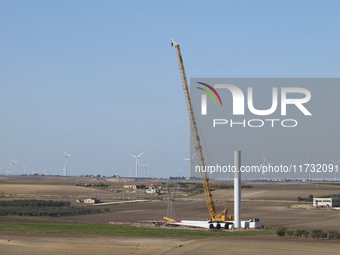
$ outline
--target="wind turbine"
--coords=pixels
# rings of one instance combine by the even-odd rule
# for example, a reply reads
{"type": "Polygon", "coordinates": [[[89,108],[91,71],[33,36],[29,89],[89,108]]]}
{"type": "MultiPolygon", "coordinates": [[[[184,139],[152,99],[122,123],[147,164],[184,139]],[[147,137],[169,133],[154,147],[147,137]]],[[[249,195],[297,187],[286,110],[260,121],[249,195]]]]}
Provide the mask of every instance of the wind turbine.
{"type": "Polygon", "coordinates": [[[63,172],[64,177],[65,176],[67,176],[67,163],[68,157],[73,153],[67,154],[64,150],[65,158],[65,164],[63,172]]]}
{"type": "Polygon", "coordinates": [[[103,177],[103,173],[102,168],[107,166],[105,165],[103,165],[100,161],[100,167],[101,177],[103,177]]]}
{"type": "Polygon", "coordinates": [[[146,151],[144,150],[141,154],[137,156],[131,154],[127,154],[129,155],[136,158],[136,178],[138,178],[138,171],[139,161],[139,157],[141,157],[141,155],[146,151]]]}
{"type": "MultiPolygon", "coordinates": [[[[310,162],[314,161],[315,160],[321,160],[319,159],[313,159],[308,155],[306,151],[305,152],[305,153],[309,159],[308,162],[308,164],[312,164],[310,162]]],[[[311,172],[309,168],[309,181],[311,181],[311,172]]]]}
{"type": "Polygon", "coordinates": [[[27,167],[23,166],[24,170],[24,174],[26,174],[26,171],[27,167]]]}
{"type": "Polygon", "coordinates": [[[177,177],[179,178],[179,174],[182,170],[181,168],[177,173],[177,177]]]}
{"type": "Polygon", "coordinates": [[[190,161],[190,172],[191,170],[191,165],[194,166],[193,159],[195,157],[196,153],[190,158],[181,158],[184,160],[190,161]]]}
{"type": "Polygon", "coordinates": [[[12,175],[13,177],[14,173],[15,166],[14,166],[16,162],[20,162],[15,160],[10,159],[12,163],[9,165],[12,165],[12,175]]]}
{"type": "Polygon", "coordinates": [[[160,171],[161,175],[161,180],[163,177],[163,171],[160,171]]]}
{"type": "Polygon", "coordinates": [[[144,167],[144,177],[146,177],[146,172],[147,166],[149,163],[148,161],[148,163],[144,165],[140,165],[144,167]]]}
{"type": "MultiPolygon", "coordinates": [[[[264,167],[267,163],[268,165],[269,167],[271,163],[272,164],[274,163],[268,162],[267,162],[263,153],[262,151],[262,155],[264,162],[263,160],[263,165],[264,167]]],[[[266,179],[265,174],[267,172],[264,172],[264,179],[266,179]]]]}
{"type": "Polygon", "coordinates": [[[339,159],[339,161],[335,161],[331,159],[329,159],[330,161],[334,163],[335,169],[334,168],[335,174],[335,182],[337,180],[336,176],[337,170],[338,170],[336,166],[338,166],[338,164],[340,161],[339,159]]]}
{"type": "Polygon", "coordinates": [[[130,173],[129,177],[132,177],[132,171],[133,170],[129,169],[130,173]]]}

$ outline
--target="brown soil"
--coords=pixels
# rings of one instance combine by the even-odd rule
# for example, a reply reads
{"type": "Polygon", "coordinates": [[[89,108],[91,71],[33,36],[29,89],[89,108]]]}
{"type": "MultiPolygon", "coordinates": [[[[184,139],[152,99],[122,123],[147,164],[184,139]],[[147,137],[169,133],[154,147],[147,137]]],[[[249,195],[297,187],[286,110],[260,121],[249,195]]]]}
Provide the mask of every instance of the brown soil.
{"type": "Polygon", "coordinates": [[[76,254],[88,255],[97,254],[197,254],[199,255],[212,254],[280,254],[338,254],[339,241],[320,240],[316,240],[300,238],[280,238],[276,236],[253,236],[231,237],[206,238],[202,239],[172,238],[159,238],[125,237],[93,236],[70,236],[50,235],[46,236],[40,235],[23,235],[19,234],[15,235],[0,235],[0,247],[1,253],[10,255],[15,254],[39,255],[42,254],[67,254],[71,255],[76,254]]]}

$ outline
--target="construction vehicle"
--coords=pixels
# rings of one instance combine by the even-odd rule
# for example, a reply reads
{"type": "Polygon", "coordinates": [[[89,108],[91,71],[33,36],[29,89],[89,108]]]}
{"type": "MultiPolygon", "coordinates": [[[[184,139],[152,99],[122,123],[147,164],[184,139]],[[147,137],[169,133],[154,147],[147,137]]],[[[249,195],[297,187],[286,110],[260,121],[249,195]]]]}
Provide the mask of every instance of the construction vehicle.
{"type": "MultiPolygon", "coordinates": [[[[189,117],[192,137],[194,144],[199,166],[200,166],[200,169],[205,169],[205,161],[199,133],[197,125],[195,118],[194,113],[192,102],[190,97],[186,74],[181,53],[179,44],[171,38],[171,46],[175,46],[177,57],[178,65],[180,73],[184,94],[189,117]]],[[[200,171],[205,195],[210,217],[208,221],[210,224],[210,228],[221,228],[221,223],[228,221],[232,221],[233,217],[231,215],[227,215],[228,208],[227,210],[226,204],[224,210],[218,214],[216,212],[215,204],[213,199],[210,182],[208,177],[207,172],[200,171]],[[215,225],[212,223],[217,223],[215,225]]],[[[164,220],[172,220],[167,218],[164,220]]],[[[227,223],[226,226],[227,229],[227,223]]]]}

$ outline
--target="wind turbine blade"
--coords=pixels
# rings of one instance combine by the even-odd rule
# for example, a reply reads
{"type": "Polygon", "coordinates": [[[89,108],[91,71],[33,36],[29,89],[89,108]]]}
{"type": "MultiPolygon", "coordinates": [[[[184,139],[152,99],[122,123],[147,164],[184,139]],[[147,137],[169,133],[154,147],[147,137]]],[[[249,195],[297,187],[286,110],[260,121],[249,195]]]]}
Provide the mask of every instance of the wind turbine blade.
{"type": "Polygon", "coordinates": [[[196,152],[192,157],[191,160],[196,156],[196,152]]]}
{"type": "Polygon", "coordinates": [[[192,159],[186,158],[181,158],[184,160],[189,160],[190,161],[192,159]]]}
{"type": "Polygon", "coordinates": [[[147,150],[145,150],[137,157],[139,157],[147,150]]]}
{"type": "Polygon", "coordinates": [[[310,162],[312,160],[309,155],[308,155],[306,151],[305,152],[305,153],[309,159],[310,162]]]}
{"type": "Polygon", "coordinates": [[[134,155],[128,153],[128,155],[132,156],[136,158],[138,157],[134,155]]]}
{"type": "Polygon", "coordinates": [[[266,162],[263,152],[262,151],[262,155],[264,162],[266,162]]]}

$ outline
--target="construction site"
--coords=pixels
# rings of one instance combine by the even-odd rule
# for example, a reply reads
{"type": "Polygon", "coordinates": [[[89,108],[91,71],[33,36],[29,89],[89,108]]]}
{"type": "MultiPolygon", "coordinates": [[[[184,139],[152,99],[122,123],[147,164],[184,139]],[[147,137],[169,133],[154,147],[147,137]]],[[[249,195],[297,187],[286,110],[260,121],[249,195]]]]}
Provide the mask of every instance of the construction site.
{"type": "Polygon", "coordinates": [[[183,1],[26,1],[0,1],[1,46],[0,107],[2,124],[0,131],[0,253],[8,255],[111,254],[217,254],[275,254],[280,255],[339,254],[340,231],[339,128],[339,104],[340,86],[339,69],[339,38],[338,32],[340,2],[333,0],[326,1],[183,1]]]}

